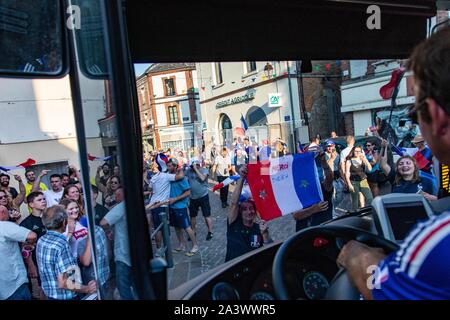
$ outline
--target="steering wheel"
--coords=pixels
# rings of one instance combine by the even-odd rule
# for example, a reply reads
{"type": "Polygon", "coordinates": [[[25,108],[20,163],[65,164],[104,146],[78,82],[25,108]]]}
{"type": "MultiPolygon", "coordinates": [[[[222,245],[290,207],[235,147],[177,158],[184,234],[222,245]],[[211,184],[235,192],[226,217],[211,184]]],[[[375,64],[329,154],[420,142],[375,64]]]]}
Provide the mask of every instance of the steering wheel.
{"type": "MultiPolygon", "coordinates": [[[[336,239],[341,239],[345,241],[356,240],[372,247],[380,247],[388,254],[398,250],[399,246],[395,243],[363,230],[355,228],[342,226],[328,226],[324,225],[305,229],[295,234],[286,240],[278,250],[274,260],[272,272],[273,284],[276,296],[281,300],[290,300],[293,298],[288,291],[286,283],[285,270],[286,263],[290,253],[296,251],[307,243],[312,243],[316,237],[322,237],[329,240],[334,239],[336,244],[336,239]]],[[[359,299],[360,295],[357,289],[351,283],[344,268],[341,268],[337,273],[331,282],[324,299],[335,300],[352,300],[359,299]]],[[[340,249],[337,244],[337,250],[340,249]]]]}

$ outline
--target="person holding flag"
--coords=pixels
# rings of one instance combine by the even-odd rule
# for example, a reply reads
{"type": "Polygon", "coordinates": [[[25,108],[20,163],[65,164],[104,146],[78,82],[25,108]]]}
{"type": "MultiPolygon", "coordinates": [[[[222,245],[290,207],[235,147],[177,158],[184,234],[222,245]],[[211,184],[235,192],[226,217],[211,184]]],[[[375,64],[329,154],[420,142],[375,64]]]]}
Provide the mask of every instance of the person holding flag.
{"type": "MultiPolygon", "coordinates": [[[[419,168],[416,159],[410,155],[403,155],[398,159],[394,169],[389,166],[387,159],[387,150],[381,151],[380,167],[386,175],[392,186],[392,193],[421,193],[427,200],[435,200],[438,198],[433,193],[433,183],[428,179],[422,178],[419,173],[419,168]]],[[[382,149],[387,148],[388,142],[384,139],[381,145],[382,149]]]]}
{"type": "Polygon", "coordinates": [[[416,160],[420,170],[429,174],[432,174],[432,170],[433,156],[431,150],[425,145],[425,141],[422,135],[417,134],[411,142],[418,148],[418,150],[413,156],[416,160]]]}
{"type": "Polygon", "coordinates": [[[259,218],[254,201],[248,198],[241,199],[241,195],[245,180],[248,173],[247,165],[243,164],[239,170],[240,177],[234,190],[232,195],[230,208],[228,213],[227,226],[227,248],[225,261],[228,261],[263,246],[263,244],[271,242],[268,229],[267,222],[259,218]]]}
{"type": "Polygon", "coordinates": [[[310,227],[318,225],[333,218],[333,207],[332,203],[334,190],[333,184],[334,176],[332,168],[336,159],[337,153],[333,154],[329,159],[325,153],[321,153],[317,156],[321,166],[316,169],[319,170],[323,170],[323,175],[318,175],[324,178],[320,185],[323,196],[323,200],[313,205],[293,213],[292,215],[296,222],[296,232],[308,227],[310,227]]]}

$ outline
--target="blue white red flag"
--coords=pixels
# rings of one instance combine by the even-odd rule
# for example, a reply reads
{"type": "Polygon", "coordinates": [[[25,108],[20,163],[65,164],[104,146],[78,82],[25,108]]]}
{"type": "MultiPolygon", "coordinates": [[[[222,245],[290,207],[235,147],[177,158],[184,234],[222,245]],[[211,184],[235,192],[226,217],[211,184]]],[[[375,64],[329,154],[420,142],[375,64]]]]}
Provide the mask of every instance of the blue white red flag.
{"type": "Polygon", "coordinates": [[[89,154],[88,155],[88,160],[91,161],[107,161],[111,159],[112,157],[113,156],[101,157],[93,156],[89,154]]]}
{"type": "Polygon", "coordinates": [[[323,200],[319,177],[314,159],[314,154],[306,152],[302,154],[289,155],[281,158],[273,158],[268,162],[249,164],[247,178],[254,201],[262,219],[268,221],[292,213],[301,209],[309,207],[323,200]]]}
{"type": "Polygon", "coordinates": [[[240,123],[241,121],[241,127],[245,130],[243,131],[247,131],[248,127],[247,123],[246,123],[245,119],[241,113],[240,123]]]}
{"type": "Polygon", "coordinates": [[[220,183],[216,184],[213,188],[212,190],[213,192],[222,188],[240,179],[240,175],[234,175],[229,177],[220,183]]]}
{"type": "Polygon", "coordinates": [[[37,162],[33,159],[29,158],[28,160],[24,162],[15,166],[0,166],[0,170],[6,172],[13,170],[22,169],[27,168],[34,165],[37,162]]]}

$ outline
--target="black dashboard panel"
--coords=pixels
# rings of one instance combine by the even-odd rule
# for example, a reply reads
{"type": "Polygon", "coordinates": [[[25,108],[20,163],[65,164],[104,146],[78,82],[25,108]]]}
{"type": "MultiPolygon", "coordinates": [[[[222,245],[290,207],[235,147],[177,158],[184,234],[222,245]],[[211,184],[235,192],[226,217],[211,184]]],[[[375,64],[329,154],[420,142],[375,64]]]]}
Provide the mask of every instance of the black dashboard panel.
{"type": "MultiPolygon", "coordinates": [[[[272,277],[272,269],[275,256],[282,242],[278,242],[261,248],[228,262],[196,278],[173,290],[169,294],[169,299],[184,300],[268,300],[276,298],[272,277]]],[[[290,253],[287,261],[285,273],[290,293],[297,299],[318,299],[323,298],[323,291],[331,281],[338,270],[336,259],[339,252],[339,243],[334,239],[328,239],[313,237],[302,242],[298,249],[290,253]]],[[[371,214],[366,214],[362,217],[350,216],[331,221],[326,225],[341,225],[360,229],[376,233],[371,214]]]]}

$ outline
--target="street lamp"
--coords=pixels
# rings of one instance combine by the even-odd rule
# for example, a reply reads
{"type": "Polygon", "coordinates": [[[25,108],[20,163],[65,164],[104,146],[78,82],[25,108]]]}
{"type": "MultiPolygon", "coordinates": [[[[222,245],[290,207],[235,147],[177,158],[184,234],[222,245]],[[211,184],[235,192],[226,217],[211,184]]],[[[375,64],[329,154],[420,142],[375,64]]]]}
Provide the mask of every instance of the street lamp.
{"type": "Polygon", "coordinates": [[[270,79],[273,74],[273,66],[268,62],[267,62],[264,68],[264,72],[267,78],[270,79]]]}

